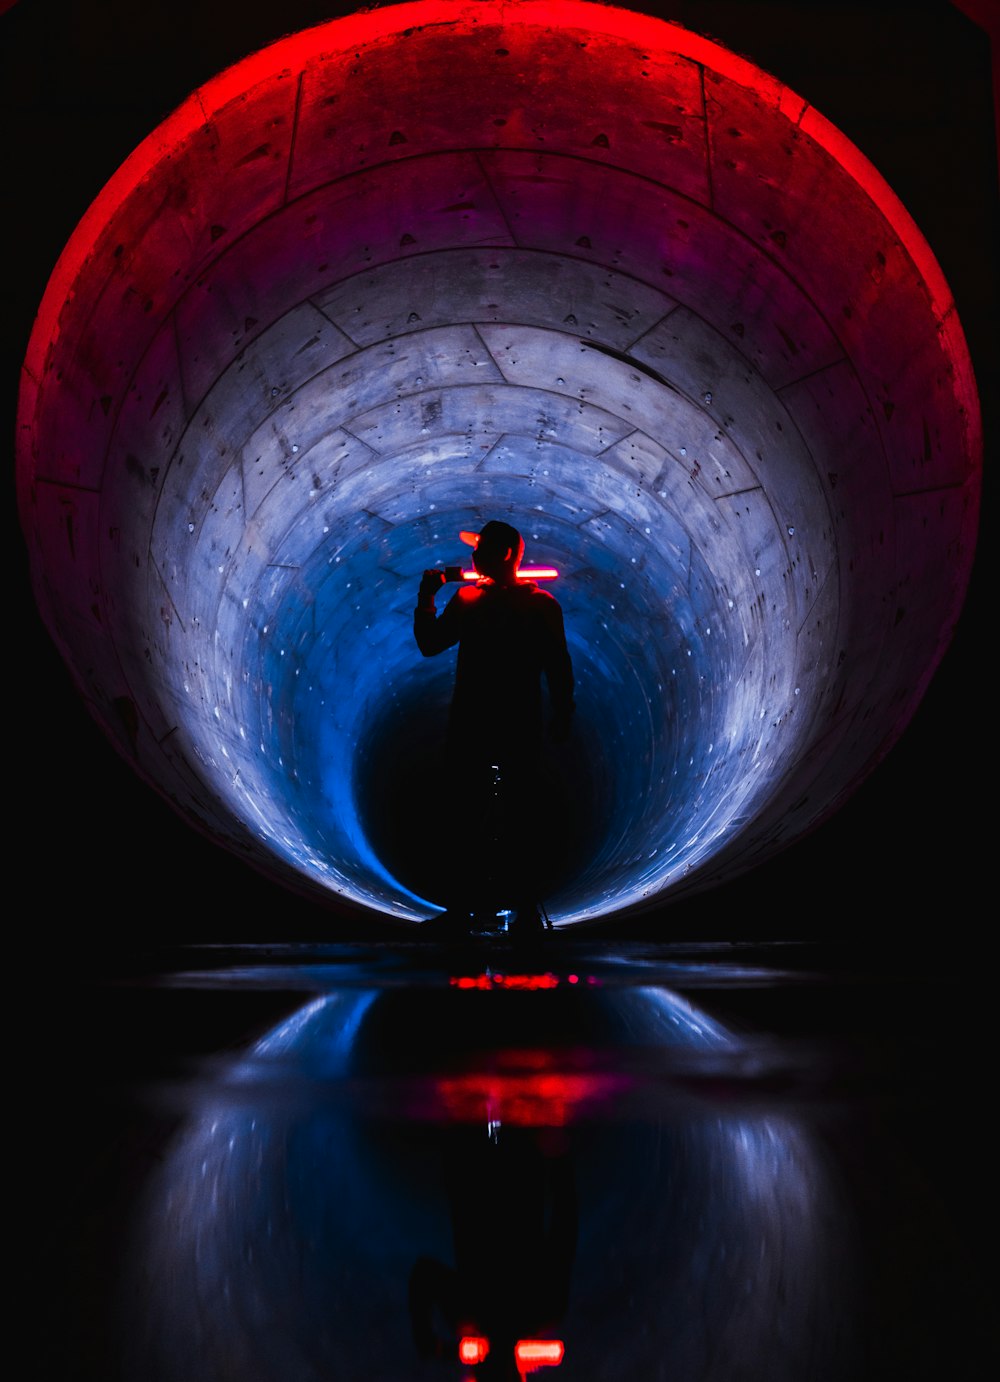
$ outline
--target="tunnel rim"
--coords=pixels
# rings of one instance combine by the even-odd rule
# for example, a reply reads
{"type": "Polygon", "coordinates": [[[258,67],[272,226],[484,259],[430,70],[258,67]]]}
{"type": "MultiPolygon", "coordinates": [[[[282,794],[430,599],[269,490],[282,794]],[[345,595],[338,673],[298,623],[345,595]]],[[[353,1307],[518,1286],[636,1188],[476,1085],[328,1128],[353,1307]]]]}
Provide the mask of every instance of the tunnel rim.
{"type": "MultiPolygon", "coordinates": [[[[721,54],[733,62],[735,71],[761,73],[753,65],[713,43],[665,21],[585,3],[542,4],[536,0],[521,0],[516,6],[470,5],[439,0],[430,0],[426,3],[387,6],[360,16],[343,17],[325,22],[290,38],[282,39],[238,63],[198,89],[144,141],[99,194],[67,244],[47,287],[26,356],[25,375],[28,380],[41,380],[45,371],[38,352],[59,334],[46,338],[45,320],[58,320],[66,284],[75,282],[80,268],[74,268],[74,256],[78,256],[81,269],[103,229],[97,212],[126,193],[117,188],[118,178],[129,168],[129,188],[134,188],[155,164],[174,124],[195,117],[200,127],[206,118],[201,103],[207,92],[217,93],[221,102],[230,99],[239,73],[262,54],[286,57],[298,43],[358,19],[377,36],[396,32],[403,12],[446,14],[474,12],[479,23],[484,12],[503,17],[498,22],[529,22],[534,15],[558,13],[616,15],[620,13],[651,27],[660,36],[665,30],[675,37],[684,36],[683,43],[693,39],[692,48],[701,53],[721,54]],[[148,167],[142,166],[147,155],[151,160],[148,167]]],[[[890,225],[899,235],[912,258],[915,244],[927,250],[927,261],[935,271],[930,279],[922,268],[922,276],[937,298],[943,318],[942,332],[951,342],[946,354],[955,364],[959,378],[967,368],[971,396],[975,400],[975,388],[964,335],[936,260],[896,197],[868,162],[849,141],[802,102],[801,124],[816,139],[816,129],[826,138],[818,140],[828,149],[851,149],[873,176],[883,198],[876,203],[884,214],[887,205],[894,214],[886,217],[890,225]],[[916,241],[904,236],[900,223],[918,236],[916,241]]],[[[967,440],[966,450],[974,452],[979,445],[979,415],[978,406],[965,409],[971,442],[967,440]]],[[[775,82],[780,98],[798,100],[779,83],[775,82]]],[[[19,443],[30,445],[30,434],[26,439],[19,431],[19,443]]],[[[965,570],[966,584],[971,574],[971,559],[965,570]]],[[[926,680],[932,676],[937,664],[927,669],[926,680]]],[[[687,47],[675,50],[693,56],[687,47]]],[[[842,158],[834,154],[842,168],[846,166],[842,158]]],[[[26,398],[32,387],[28,384],[22,397],[26,398]]],[[[18,477],[23,473],[19,462],[18,477]]]]}

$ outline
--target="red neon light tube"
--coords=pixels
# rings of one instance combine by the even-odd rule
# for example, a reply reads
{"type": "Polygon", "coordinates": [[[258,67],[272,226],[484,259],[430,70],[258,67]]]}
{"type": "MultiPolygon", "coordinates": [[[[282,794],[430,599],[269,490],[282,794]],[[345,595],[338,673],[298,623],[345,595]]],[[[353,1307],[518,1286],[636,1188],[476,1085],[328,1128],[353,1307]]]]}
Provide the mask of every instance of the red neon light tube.
{"type": "MultiPolygon", "coordinates": [[[[525,579],[553,579],[558,577],[559,573],[557,569],[552,567],[519,567],[518,576],[525,579]]],[[[462,569],[462,576],[464,580],[480,580],[480,573],[471,569],[462,569]]]]}

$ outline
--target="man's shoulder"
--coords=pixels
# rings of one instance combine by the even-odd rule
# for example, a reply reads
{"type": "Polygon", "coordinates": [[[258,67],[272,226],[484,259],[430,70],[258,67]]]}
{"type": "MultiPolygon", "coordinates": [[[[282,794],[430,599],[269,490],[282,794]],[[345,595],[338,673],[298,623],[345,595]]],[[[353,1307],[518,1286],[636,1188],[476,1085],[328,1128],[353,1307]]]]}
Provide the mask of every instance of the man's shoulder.
{"type": "Polygon", "coordinates": [[[525,598],[538,606],[551,608],[558,606],[558,600],[550,591],[543,589],[534,581],[527,580],[522,582],[519,588],[525,592],[525,598]]]}

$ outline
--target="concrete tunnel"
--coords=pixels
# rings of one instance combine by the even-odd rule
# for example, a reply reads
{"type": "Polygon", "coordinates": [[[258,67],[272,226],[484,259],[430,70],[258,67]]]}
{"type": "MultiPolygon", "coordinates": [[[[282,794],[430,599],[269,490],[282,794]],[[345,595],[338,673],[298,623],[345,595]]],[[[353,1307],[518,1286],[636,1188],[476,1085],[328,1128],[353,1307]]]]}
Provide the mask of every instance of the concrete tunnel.
{"type": "Polygon", "coordinates": [[[409,633],[420,570],[462,558],[458,532],[502,516],[524,532],[527,562],[554,564],[578,682],[575,740],[551,759],[546,799],[524,805],[557,840],[548,910],[557,926],[642,911],[742,875],[834,814],[889,751],[913,715],[952,636],[972,567],[980,496],[981,416],[967,347],[944,276],[911,217],[867,159],[813,107],[747,60],[670,22],[583,0],[420,0],[334,19],[270,45],[200,87],[139,146],[97,197],[67,245],[45,291],[23,369],[18,422],[18,498],[40,613],[91,712],[133,769],[195,828],[266,875],[307,897],[415,922],[434,914],[446,852],[427,848],[427,823],[462,805],[434,800],[434,748],[454,672],[450,658],[422,661],[409,633]]]}

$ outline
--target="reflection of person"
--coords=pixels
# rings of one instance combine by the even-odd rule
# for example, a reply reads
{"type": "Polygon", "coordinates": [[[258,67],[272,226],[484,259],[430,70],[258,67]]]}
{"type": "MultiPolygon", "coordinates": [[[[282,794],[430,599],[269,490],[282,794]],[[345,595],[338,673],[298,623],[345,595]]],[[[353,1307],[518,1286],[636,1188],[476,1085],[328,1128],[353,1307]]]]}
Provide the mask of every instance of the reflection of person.
{"type": "Polygon", "coordinates": [[[517,1339],[550,1337],[559,1331],[568,1307],[578,1236],[577,1190],[573,1156],[557,1130],[505,1127],[496,1145],[477,1128],[449,1129],[442,1163],[451,1214],[454,1265],[422,1255],[412,1269],[409,1286],[410,1323],[414,1342],[422,1359],[456,1359],[458,1338],[470,1335],[488,1340],[489,1355],[476,1370],[476,1378],[512,1380],[522,1376],[513,1361],[517,1339]]]}
{"type": "Polygon", "coordinates": [[[445,579],[442,571],[424,571],[414,617],[414,636],[422,654],[430,657],[458,645],[456,676],[448,723],[447,754],[449,784],[472,809],[465,817],[471,827],[464,844],[455,897],[449,908],[472,913],[510,907],[528,924],[538,918],[538,842],[517,826],[515,812],[536,787],[543,739],[542,680],[547,684],[551,709],[550,734],[556,741],[568,738],[573,710],[574,678],[559,601],[517,573],[525,547],[520,533],[509,524],[491,520],[480,533],[472,559],[480,581],[460,587],[439,615],[434,600],[445,579]]]}

